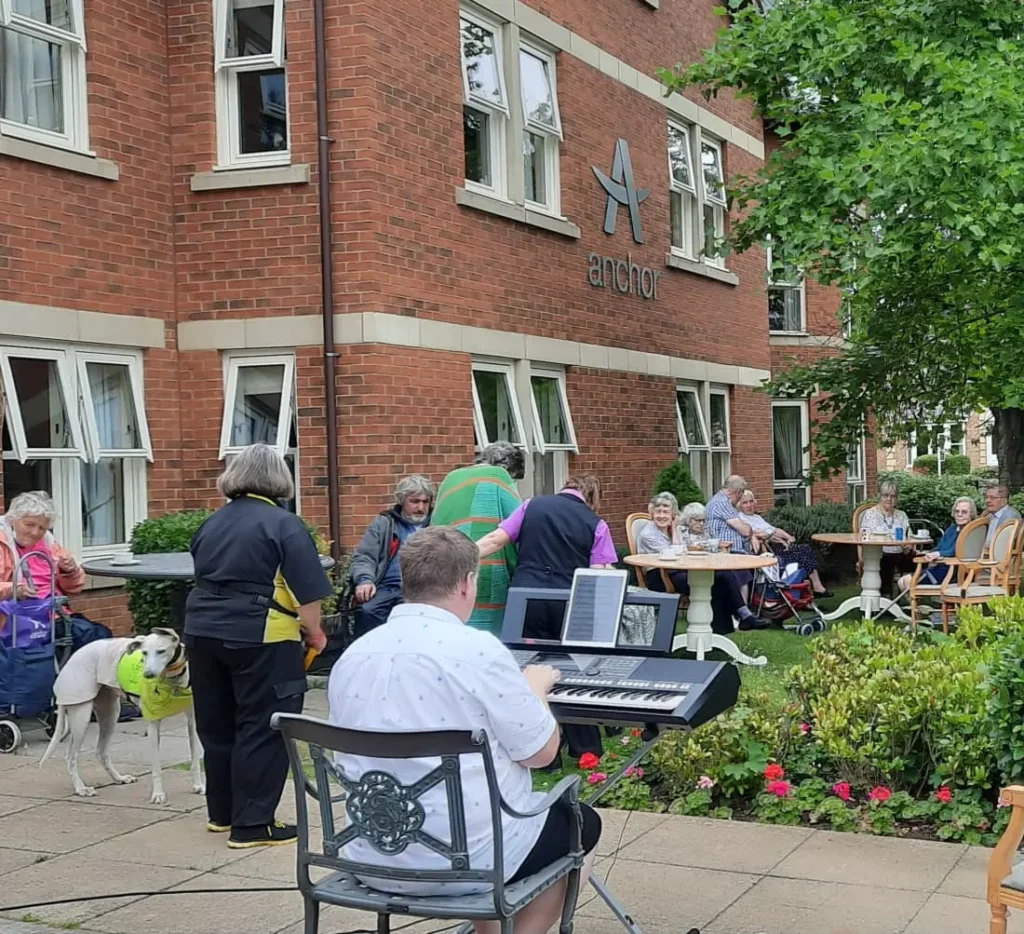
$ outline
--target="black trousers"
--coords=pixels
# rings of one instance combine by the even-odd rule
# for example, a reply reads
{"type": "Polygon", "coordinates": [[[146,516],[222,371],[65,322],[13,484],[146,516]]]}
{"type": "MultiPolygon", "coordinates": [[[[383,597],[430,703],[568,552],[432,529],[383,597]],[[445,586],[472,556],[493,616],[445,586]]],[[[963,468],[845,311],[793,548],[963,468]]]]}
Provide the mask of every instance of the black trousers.
{"type": "Polygon", "coordinates": [[[307,684],[304,669],[304,647],[299,641],[240,646],[207,637],[186,636],[197,731],[203,746],[206,773],[208,817],[212,822],[237,828],[272,825],[288,773],[288,760],[282,736],[269,725],[274,712],[301,713],[307,684]]]}
{"type": "MultiPolygon", "coordinates": [[[[728,635],[734,631],[733,617],[739,617],[739,610],[745,605],[742,596],[739,579],[733,572],[715,572],[711,594],[713,616],[712,629],[716,634],[728,635]]],[[[690,591],[686,572],[681,570],[668,571],[669,578],[677,593],[686,597],[690,591]]],[[[645,574],[648,589],[657,592],[664,592],[665,588],[660,569],[650,569],[645,574]]]]}
{"type": "Polygon", "coordinates": [[[915,567],[913,554],[903,551],[896,553],[883,553],[880,566],[881,582],[880,592],[883,597],[891,599],[894,595],[894,579],[897,574],[913,573],[915,567]]]}
{"type": "Polygon", "coordinates": [[[385,623],[392,609],[402,601],[400,590],[383,587],[379,587],[372,598],[364,603],[356,605],[354,621],[354,637],[358,637],[385,623]]]}

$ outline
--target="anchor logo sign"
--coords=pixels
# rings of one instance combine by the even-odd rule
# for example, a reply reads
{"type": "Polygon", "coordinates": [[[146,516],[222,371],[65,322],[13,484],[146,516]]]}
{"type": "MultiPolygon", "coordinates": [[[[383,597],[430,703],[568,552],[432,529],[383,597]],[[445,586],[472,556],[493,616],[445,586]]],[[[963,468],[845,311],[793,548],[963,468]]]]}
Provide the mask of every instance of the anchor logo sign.
{"type": "Polygon", "coordinates": [[[633,239],[638,244],[644,243],[638,206],[650,195],[650,189],[638,189],[635,184],[627,140],[620,138],[616,141],[611,176],[606,176],[596,165],[591,168],[607,195],[604,228],[605,234],[614,235],[618,206],[623,205],[628,207],[633,239]]]}

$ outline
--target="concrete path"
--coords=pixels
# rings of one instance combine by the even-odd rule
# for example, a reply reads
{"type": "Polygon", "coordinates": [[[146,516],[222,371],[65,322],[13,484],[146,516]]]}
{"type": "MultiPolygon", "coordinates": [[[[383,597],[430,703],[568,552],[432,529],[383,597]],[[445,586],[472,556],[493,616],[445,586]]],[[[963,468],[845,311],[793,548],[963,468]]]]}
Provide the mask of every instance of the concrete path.
{"type": "MultiPolygon", "coordinates": [[[[135,785],[111,786],[92,756],[85,757],[82,777],[98,786],[94,799],[74,799],[62,757],[37,768],[45,740],[41,734],[16,756],[0,756],[0,908],[81,896],[157,891],[180,893],[153,897],[137,894],[112,899],[23,908],[0,914],[0,934],[39,934],[43,926],[113,934],[301,934],[302,904],[296,892],[260,892],[261,888],[294,885],[294,849],[286,846],[258,852],[227,850],[223,836],[206,833],[203,800],[191,793],[187,772],[168,768],[164,775],[170,802],[166,807],[150,806],[143,724],[133,723],[120,726],[113,761],[140,777],[135,785]]],[[[985,934],[988,908],[983,901],[988,850],[976,847],[606,810],[598,870],[647,934],[681,934],[695,926],[711,934],[985,934]]],[[[589,887],[582,897],[577,934],[620,934],[621,928],[589,887]]],[[[375,929],[373,916],[330,908],[323,913],[322,934],[375,929]]],[[[164,763],[180,763],[188,758],[183,723],[166,735],[164,763]]],[[[307,711],[315,715],[326,710],[323,691],[313,691],[307,711]]],[[[1011,913],[1010,934],[1024,934],[1024,913],[1011,913]]],[[[295,812],[290,785],[279,813],[286,818],[295,812]]],[[[446,928],[445,924],[419,924],[417,933],[446,928]]],[[[94,748],[95,726],[85,749],[94,748]]]]}

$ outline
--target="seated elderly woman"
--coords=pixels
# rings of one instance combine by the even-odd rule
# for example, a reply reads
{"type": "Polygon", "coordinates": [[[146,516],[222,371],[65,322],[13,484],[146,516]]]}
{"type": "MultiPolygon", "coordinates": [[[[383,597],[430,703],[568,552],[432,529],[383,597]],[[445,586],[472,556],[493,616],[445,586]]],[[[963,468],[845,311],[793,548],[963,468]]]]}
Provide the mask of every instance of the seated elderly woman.
{"type": "MultiPolygon", "coordinates": [[[[657,554],[674,544],[685,545],[703,541],[704,506],[698,503],[691,503],[684,509],[681,524],[676,497],[672,493],[664,492],[655,495],[647,506],[652,520],[643,527],[637,537],[636,547],[639,554],[657,554]]],[[[765,629],[769,624],[755,616],[744,602],[737,577],[729,572],[716,572],[712,589],[713,631],[720,634],[728,634],[734,630],[733,617],[738,618],[740,630],[765,629]]],[[[667,570],[668,577],[677,593],[688,596],[689,590],[686,570],[667,570]]],[[[665,588],[660,569],[648,569],[644,575],[649,590],[663,592],[665,588]]]]}
{"type": "Polygon", "coordinates": [[[833,593],[825,588],[818,573],[819,564],[817,555],[810,545],[797,543],[794,536],[788,532],[769,523],[757,511],[758,506],[755,494],[747,488],[740,498],[738,509],[755,534],[767,545],[777,545],[771,550],[777,554],[783,567],[794,562],[806,573],[816,597],[824,598],[833,596],[833,593]]]}
{"type": "Polygon", "coordinates": [[[81,592],[85,579],[84,572],[72,555],[57,543],[50,530],[56,518],[56,511],[50,495],[42,491],[20,493],[13,498],[6,513],[0,520],[0,599],[51,596],[51,561],[55,573],[54,582],[57,596],[81,592]],[[23,558],[16,588],[13,579],[15,568],[23,558]]]}
{"type": "MultiPolygon", "coordinates": [[[[866,510],[861,514],[859,525],[861,530],[874,534],[894,537],[897,529],[901,529],[905,540],[909,539],[909,519],[905,512],[896,508],[898,496],[897,485],[891,481],[883,481],[879,486],[879,504],[866,510]]],[[[881,562],[881,596],[888,598],[893,597],[893,586],[896,573],[913,573],[915,545],[911,542],[908,544],[884,547],[881,562]]]]}
{"type": "MultiPolygon", "coordinates": [[[[927,553],[923,556],[931,563],[922,571],[919,583],[927,585],[938,585],[944,581],[949,570],[949,565],[943,562],[942,558],[951,558],[955,556],[957,539],[961,530],[969,523],[977,518],[977,507],[972,497],[962,496],[955,501],[951,511],[953,523],[947,527],[933,551],[927,553]]],[[[909,589],[912,575],[906,574],[900,578],[899,587],[901,591],[909,589]]]]}

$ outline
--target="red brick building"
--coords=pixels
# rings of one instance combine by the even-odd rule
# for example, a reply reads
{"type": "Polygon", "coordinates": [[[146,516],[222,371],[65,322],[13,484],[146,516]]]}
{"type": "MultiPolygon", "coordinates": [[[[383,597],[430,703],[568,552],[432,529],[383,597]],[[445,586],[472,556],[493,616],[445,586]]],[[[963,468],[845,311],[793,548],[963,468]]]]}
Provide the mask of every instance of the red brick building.
{"type": "MultiPolygon", "coordinates": [[[[708,0],[482,0],[380,4],[323,0],[328,196],[322,216],[318,153],[315,0],[88,0],[17,0],[0,3],[0,361],[5,397],[3,476],[5,499],[22,489],[49,488],[61,509],[57,533],[79,555],[95,556],[125,549],[134,522],[162,511],[216,504],[215,479],[233,450],[256,439],[275,442],[296,467],[299,512],[329,528],[328,432],[337,437],[338,527],[343,548],[350,548],[401,475],[418,471],[439,479],[487,440],[510,437],[531,452],[524,492],[553,490],[568,470],[593,470],[606,484],[603,511],[618,535],[626,512],[644,506],[655,472],[683,453],[708,492],[730,471],[744,473],[763,500],[845,498],[848,481],[794,490],[795,435],[806,445],[814,406],[784,412],[756,389],[787,356],[822,353],[838,339],[834,297],[808,284],[773,289],[771,337],[763,252],[716,259],[702,249],[729,226],[720,181],[755,169],[764,157],[764,130],[746,105],[723,95],[709,102],[692,93],[665,98],[652,75],[658,66],[695,58],[722,26],[708,0]],[[334,332],[336,425],[328,422],[321,252],[322,218],[328,218],[333,272],[326,329],[334,332]]],[[[111,618],[120,592],[94,589],[81,605],[111,618]]]]}

